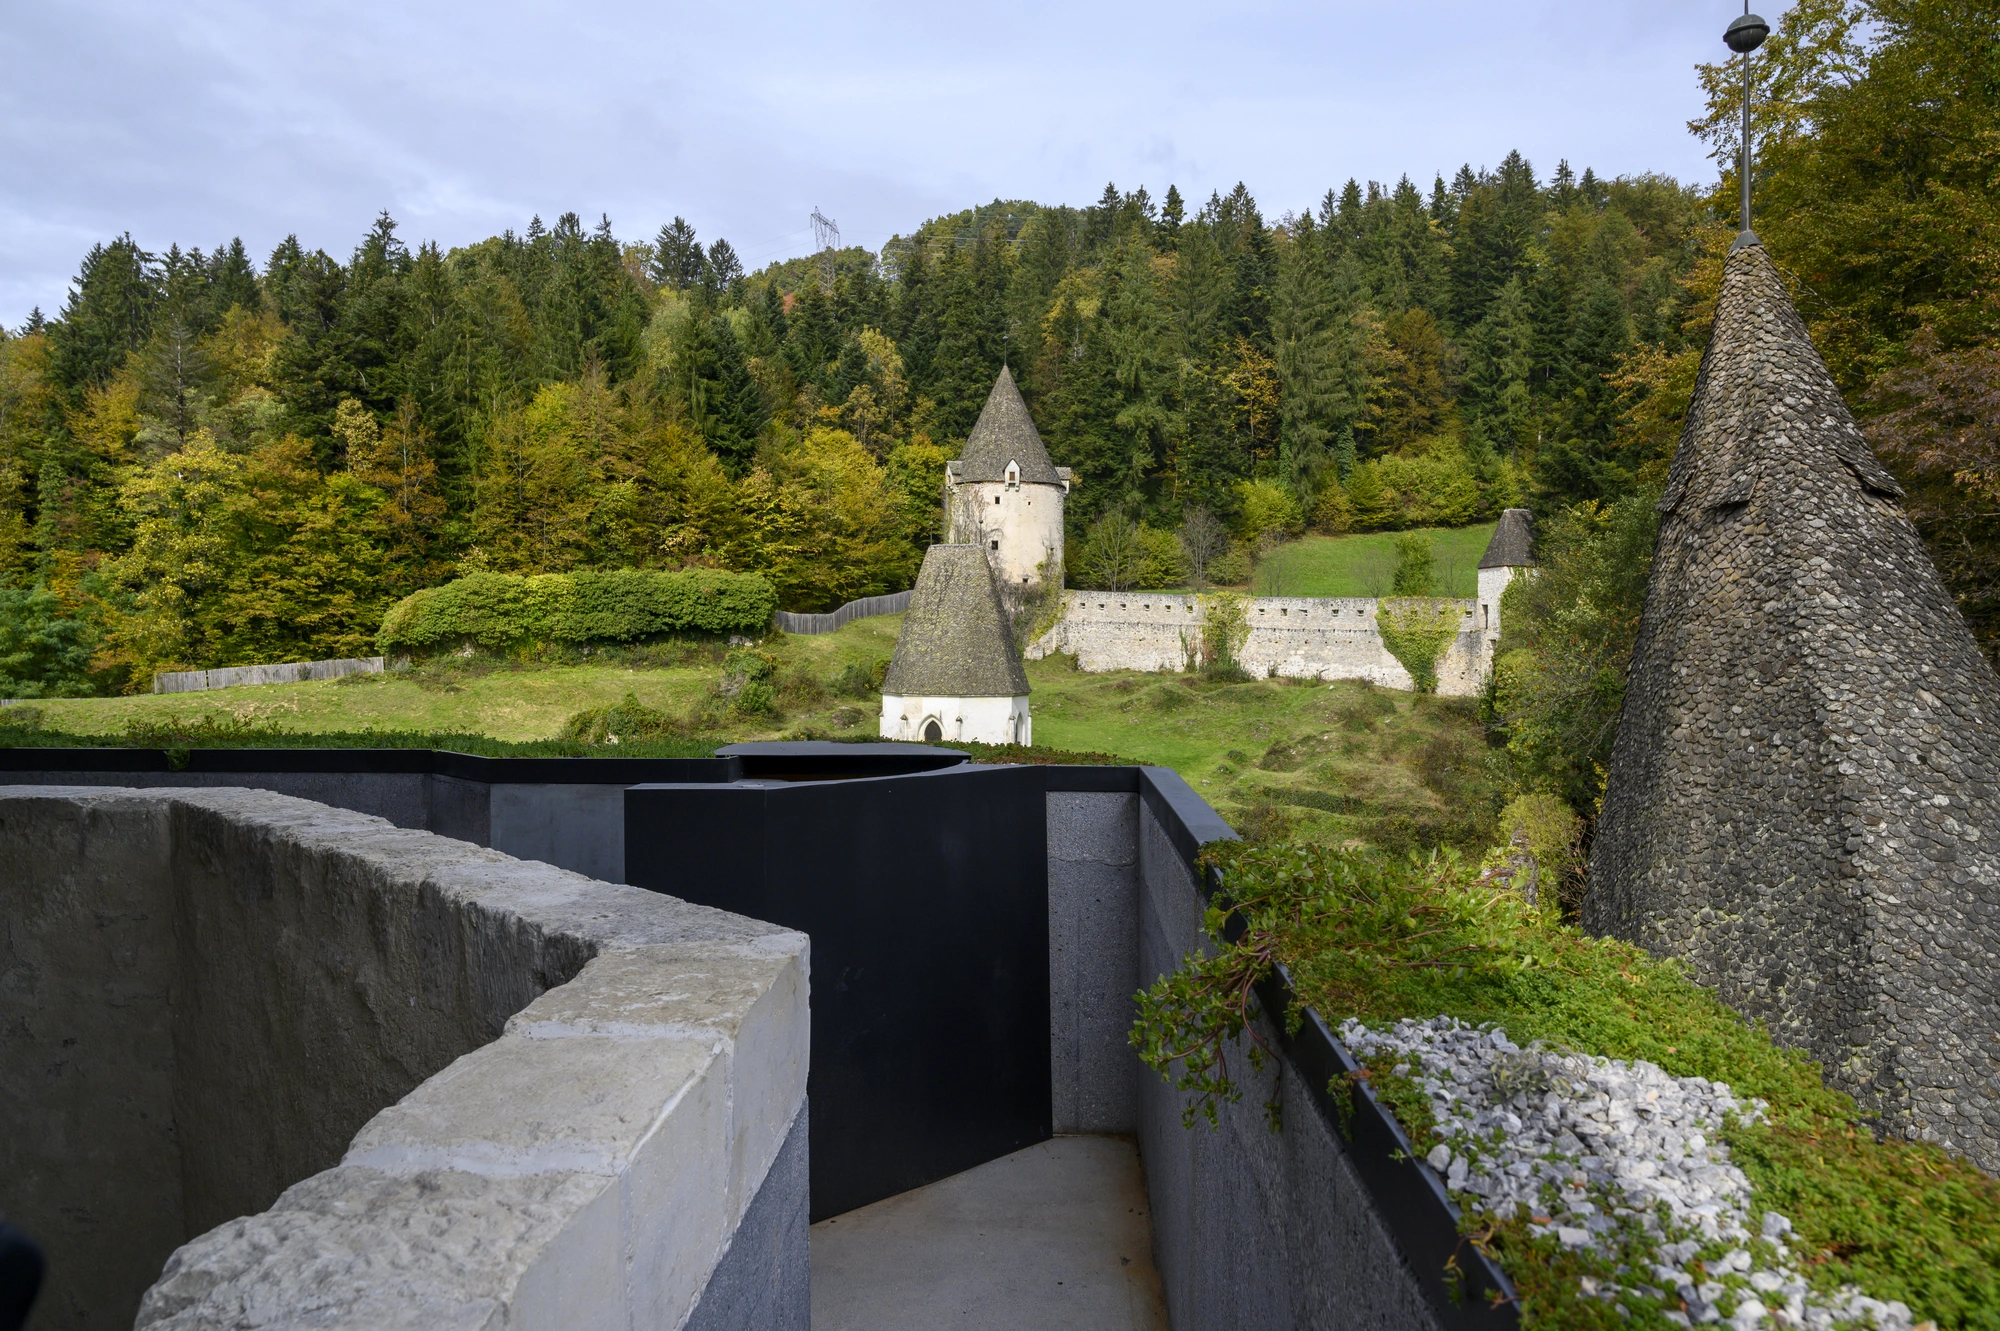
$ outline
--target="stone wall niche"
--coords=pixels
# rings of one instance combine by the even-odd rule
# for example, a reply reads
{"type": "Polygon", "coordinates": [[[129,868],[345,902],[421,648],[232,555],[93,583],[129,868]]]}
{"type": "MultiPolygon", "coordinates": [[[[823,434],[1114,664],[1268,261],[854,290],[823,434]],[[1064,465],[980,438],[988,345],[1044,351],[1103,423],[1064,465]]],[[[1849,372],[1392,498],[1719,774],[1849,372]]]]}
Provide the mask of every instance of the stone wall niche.
{"type": "Polygon", "coordinates": [[[0,788],[0,1212],[42,1241],[51,1264],[32,1328],[166,1327],[805,1326],[807,944],[797,933],[299,799],[243,789],[0,788]]]}

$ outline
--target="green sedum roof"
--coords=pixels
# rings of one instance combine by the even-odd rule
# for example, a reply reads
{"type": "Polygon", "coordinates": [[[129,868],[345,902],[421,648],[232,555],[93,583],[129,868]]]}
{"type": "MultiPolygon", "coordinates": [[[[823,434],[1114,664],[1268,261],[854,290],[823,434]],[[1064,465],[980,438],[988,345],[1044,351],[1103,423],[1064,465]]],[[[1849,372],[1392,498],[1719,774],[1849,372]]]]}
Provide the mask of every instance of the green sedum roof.
{"type": "Polygon", "coordinates": [[[884,694],[906,697],[1014,697],[1027,695],[1030,689],[984,549],[977,545],[933,545],[926,554],[882,689],[884,694]]]}
{"type": "Polygon", "coordinates": [[[1061,484],[1060,480],[1009,369],[1003,367],[969,436],[959,462],[958,477],[961,482],[997,482],[1005,480],[1005,470],[1010,460],[1019,464],[1022,483],[1061,484]]]}

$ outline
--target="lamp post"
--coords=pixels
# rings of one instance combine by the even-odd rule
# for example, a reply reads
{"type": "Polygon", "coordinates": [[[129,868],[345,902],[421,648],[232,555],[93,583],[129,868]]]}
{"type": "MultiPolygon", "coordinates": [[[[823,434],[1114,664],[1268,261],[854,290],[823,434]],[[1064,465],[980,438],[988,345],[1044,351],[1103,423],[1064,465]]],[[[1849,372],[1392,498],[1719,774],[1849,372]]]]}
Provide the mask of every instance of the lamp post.
{"type": "Polygon", "coordinates": [[[1744,74],[1742,135],[1740,232],[1737,244],[1746,243],[1744,237],[1755,238],[1751,226],[1751,131],[1750,125],[1751,77],[1750,53],[1759,48],[1769,36],[1769,25],[1760,17],[1751,13],[1745,0],[1745,14],[1731,22],[1724,34],[1724,40],[1730,49],[1743,57],[1744,74]]]}

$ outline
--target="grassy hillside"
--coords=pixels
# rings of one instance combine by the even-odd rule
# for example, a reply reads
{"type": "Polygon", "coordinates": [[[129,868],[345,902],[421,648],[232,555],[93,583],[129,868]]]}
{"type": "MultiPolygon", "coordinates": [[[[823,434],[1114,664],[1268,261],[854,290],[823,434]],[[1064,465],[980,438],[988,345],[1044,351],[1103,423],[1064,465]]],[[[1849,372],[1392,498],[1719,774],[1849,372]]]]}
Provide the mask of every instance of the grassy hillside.
{"type": "MultiPolygon", "coordinates": [[[[1290,830],[1327,843],[1363,840],[1400,848],[1444,840],[1475,847],[1488,840],[1499,791],[1474,703],[1379,690],[1362,683],[1212,682],[1181,675],[1084,674],[1060,657],[1029,663],[1035,738],[1041,747],[1100,753],[1176,769],[1240,829],[1264,835],[1290,830]]],[[[385,675],[188,694],[49,701],[5,709],[0,720],[35,721],[51,731],[108,736],[212,731],[217,725],[303,734],[373,731],[484,736],[514,742],[552,739],[576,712],[617,706],[626,698],[678,720],[680,734],[721,741],[788,737],[873,738],[880,702],[869,681],[893,650],[900,616],[855,621],[833,635],[776,637],[766,643],[776,708],[767,715],[743,715],[724,695],[729,650],[718,644],[677,644],[547,662],[446,658],[385,675]]]]}
{"type": "MultiPolygon", "coordinates": [[[[1347,597],[1377,597],[1389,594],[1397,561],[1395,543],[1399,533],[1373,533],[1335,537],[1310,536],[1277,548],[1258,563],[1251,589],[1260,595],[1347,597]]],[[[1477,565],[1498,524],[1490,523],[1458,529],[1421,529],[1433,542],[1441,595],[1461,597],[1475,596],[1477,565]]]]}

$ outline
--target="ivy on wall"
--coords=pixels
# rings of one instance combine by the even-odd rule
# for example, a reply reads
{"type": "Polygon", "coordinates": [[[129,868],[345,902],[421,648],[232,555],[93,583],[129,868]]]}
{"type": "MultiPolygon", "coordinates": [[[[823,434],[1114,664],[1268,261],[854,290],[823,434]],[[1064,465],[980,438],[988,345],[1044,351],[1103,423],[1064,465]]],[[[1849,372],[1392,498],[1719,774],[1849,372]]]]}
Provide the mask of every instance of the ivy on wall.
{"type": "Polygon", "coordinates": [[[1458,601],[1426,597],[1398,597],[1379,600],[1376,612],[1378,631],[1385,647],[1408,672],[1418,693],[1433,694],[1437,688],[1436,665],[1457,635],[1465,611],[1458,601]]]}

